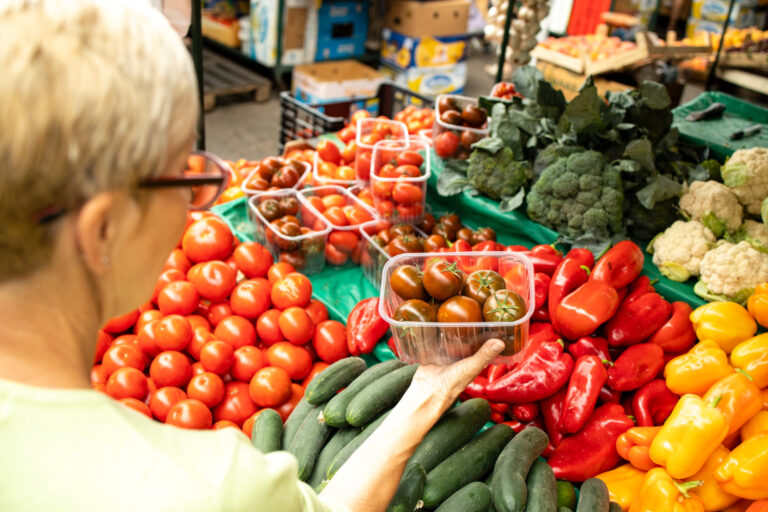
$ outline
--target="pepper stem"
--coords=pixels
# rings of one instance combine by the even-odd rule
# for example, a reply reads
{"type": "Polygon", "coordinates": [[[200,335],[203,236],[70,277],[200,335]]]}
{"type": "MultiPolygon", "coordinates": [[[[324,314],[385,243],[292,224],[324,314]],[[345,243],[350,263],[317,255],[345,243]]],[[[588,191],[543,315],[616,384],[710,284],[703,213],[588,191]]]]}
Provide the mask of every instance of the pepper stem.
{"type": "Polygon", "coordinates": [[[591,272],[591,269],[585,265],[581,265],[580,268],[584,270],[587,274],[589,276],[591,272]]]}
{"type": "Polygon", "coordinates": [[[602,364],[607,365],[610,367],[614,366],[614,363],[606,359],[603,359],[602,362],[602,364]]]}
{"type": "Polygon", "coordinates": [[[745,370],[738,368],[736,368],[735,371],[743,375],[748,379],[751,381],[754,381],[753,377],[747,372],[745,370]]]}
{"type": "Polygon", "coordinates": [[[719,404],[722,399],[723,399],[723,395],[719,395],[712,401],[711,406],[711,407],[716,408],[719,404]]]}
{"type": "Polygon", "coordinates": [[[700,481],[690,481],[682,483],[675,482],[675,485],[680,493],[684,498],[691,498],[688,491],[700,486],[703,485],[703,481],[699,480],[700,481]]]}

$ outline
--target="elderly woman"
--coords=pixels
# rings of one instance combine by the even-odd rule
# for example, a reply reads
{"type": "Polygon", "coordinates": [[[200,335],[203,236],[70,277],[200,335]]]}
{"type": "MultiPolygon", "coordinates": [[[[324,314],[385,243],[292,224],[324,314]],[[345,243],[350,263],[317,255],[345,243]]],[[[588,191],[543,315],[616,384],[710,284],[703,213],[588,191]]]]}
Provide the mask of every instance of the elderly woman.
{"type": "Polygon", "coordinates": [[[222,177],[212,166],[209,175],[185,175],[185,164],[194,141],[197,110],[195,81],[190,59],[178,37],[161,14],[137,0],[0,0],[0,118],[4,123],[0,135],[0,325],[0,509],[4,511],[236,511],[383,510],[393,494],[406,462],[423,436],[469,382],[501,350],[501,341],[489,341],[477,355],[448,367],[421,367],[407,393],[381,426],[344,465],[319,496],[297,478],[297,461],[286,451],[263,455],[235,430],[188,431],[155,422],[90,388],[89,375],[99,327],[108,319],[135,308],[149,297],[166,256],[182,235],[188,204],[209,203],[216,188],[222,177]]]}

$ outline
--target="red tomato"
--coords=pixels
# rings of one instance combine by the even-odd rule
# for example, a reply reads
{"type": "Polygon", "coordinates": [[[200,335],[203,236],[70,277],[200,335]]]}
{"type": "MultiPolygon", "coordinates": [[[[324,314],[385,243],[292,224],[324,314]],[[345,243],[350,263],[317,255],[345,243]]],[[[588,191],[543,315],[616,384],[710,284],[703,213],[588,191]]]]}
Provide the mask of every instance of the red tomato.
{"type": "Polygon", "coordinates": [[[175,248],[168,257],[164,265],[163,269],[165,270],[174,269],[179,271],[185,275],[190,268],[191,263],[182,249],[175,248]]]}
{"type": "Polygon", "coordinates": [[[192,376],[192,371],[191,364],[187,356],[177,351],[164,351],[157,355],[150,365],[150,369],[149,374],[158,387],[172,386],[179,387],[185,386],[192,376]]]}
{"type": "Polygon", "coordinates": [[[208,307],[207,318],[211,325],[215,327],[225,318],[232,316],[233,312],[228,301],[216,304],[212,304],[208,307]]]}
{"type": "Polygon", "coordinates": [[[346,197],[340,194],[334,193],[322,197],[321,201],[324,207],[318,211],[324,212],[328,208],[336,206],[338,207],[342,207],[346,205],[346,197]]]}
{"type": "Polygon", "coordinates": [[[106,385],[108,377],[104,368],[101,364],[97,364],[92,367],[90,375],[92,385],[97,384],[106,385]]]}
{"type": "Polygon", "coordinates": [[[131,398],[142,400],[147,396],[148,389],[147,378],[141,371],[135,368],[127,367],[117,369],[117,370],[111,374],[106,384],[106,393],[116,399],[131,398]]]}
{"type": "Polygon", "coordinates": [[[264,278],[257,278],[244,281],[238,284],[232,293],[230,300],[230,305],[234,314],[251,319],[257,318],[271,307],[270,292],[271,288],[269,282],[264,278]]]}
{"type": "Polygon", "coordinates": [[[360,206],[356,206],[350,209],[345,214],[347,217],[349,224],[353,225],[357,225],[374,220],[373,216],[364,208],[360,206]]]}
{"type": "Polygon", "coordinates": [[[372,116],[368,110],[361,109],[352,113],[350,117],[350,125],[356,128],[359,120],[364,119],[370,118],[372,116]]]}
{"type": "Polygon", "coordinates": [[[446,131],[437,136],[434,147],[438,156],[442,158],[449,158],[455,154],[459,147],[459,137],[452,132],[446,131]]]}
{"type": "Polygon", "coordinates": [[[195,315],[190,315],[186,317],[186,318],[190,325],[193,331],[197,328],[200,327],[210,331],[211,326],[207,319],[201,315],[193,314],[195,315]]]}
{"type": "Polygon", "coordinates": [[[262,409],[256,412],[243,422],[242,431],[248,438],[252,438],[253,428],[256,418],[262,413],[264,409],[262,409]]]}
{"type": "Polygon", "coordinates": [[[276,408],[276,410],[280,415],[284,423],[295,408],[299,401],[303,398],[304,392],[304,387],[295,383],[291,383],[291,394],[289,399],[283,404],[276,408]]]}
{"type": "Polygon", "coordinates": [[[347,143],[354,140],[356,136],[356,131],[355,127],[351,126],[347,126],[338,133],[339,138],[342,142],[347,143]]]}
{"type": "Polygon", "coordinates": [[[338,166],[334,173],[334,179],[346,181],[350,181],[355,180],[355,172],[353,168],[347,165],[338,166]]]}
{"type": "Polygon", "coordinates": [[[153,358],[159,354],[163,350],[158,343],[158,329],[161,319],[153,321],[142,326],[141,330],[139,330],[137,336],[138,348],[149,358],[153,358]]]}
{"type": "Polygon", "coordinates": [[[312,345],[320,359],[328,363],[332,363],[349,356],[346,338],[346,328],[342,323],[332,320],[327,320],[317,325],[312,341],[312,345]]]}
{"type": "Polygon", "coordinates": [[[232,252],[234,238],[231,231],[224,221],[215,216],[208,216],[197,221],[188,227],[182,238],[182,249],[191,262],[201,262],[213,260],[226,260],[232,252]]]}
{"type": "Polygon", "coordinates": [[[281,331],[286,339],[295,345],[303,345],[311,340],[314,332],[314,325],[311,319],[304,309],[297,307],[291,307],[284,310],[279,317],[278,322],[281,331]]]}
{"type": "Polygon", "coordinates": [[[201,362],[198,361],[192,364],[192,375],[193,377],[197,375],[199,375],[206,372],[206,371],[201,362]]]}
{"type": "Polygon", "coordinates": [[[281,313],[281,311],[276,309],[270,309],[261,315],[256,322],[256,329],[259,338],[265,345],[270,345],[283,340],[283,336],[280,330],[278,321],[281,313]]]}
{"type": "Polygon", "coordinates": [[[416,151],[412,151],[404,151],[398,154],[396,160],[397,166],[406,165],[411,165],[420,168],[424,162],[424,158],[416,151]]]}
{"type": "Polygon", "coordinates": [[[312,369],[312,357],[307,349],[284,342],[280,342],[271,346],[267,352],[267,359],[270,366],[276,367],[285,370],[291,380],[300,380],[306,377],[312,369]]]}
{"type": "Polygon", "coordinates": [[[231,421],[239,426],[247,419],[257,411],[256,406],[250,396],[248,383],[234,381],[225,384],[225,397],[219,405],[214,408],[214,417],[217,421],[226,420],[231,421]]]}
{"type": "Polygon", "coordinates": [[[258,371],[250,382],[249,389],[250,396],[254,403],[260,407],[275,407],[281,405],[289,399],[291,394],[291,381],[287,372],[281,368],[271,367],[265,367],[258,371]]]}
{"type": "Polygon", "coordinates": [[[296,269],[290,264],[282,262],[279,262],[274,264],[269,268],[268,273],[268,280],[271,285],[275,285],[274,284],[290,274],[296,272],[296,269]]]}
{"type": "Polygon", "coordinates": [[[102,365],[108,378],[117,368],[132,367],[142,371],[144,370],[146,363],[146,359],[142,351],[132,345],[117,345],[107,349],[102,360],[102,365]]]}
{"type": "Polygon", "coordinates": [[[147,378],[148,394],[149,395],[150,395],[156,391],[157,391],[157,387],[154,382],[151,378],[147,378]]]}
{"type": "Polygon", "coordinates": [[[231,374],[234,379],[244,382],[250,382],[257,371],[266,366],[266,359],[261,349],[253,346],[243,346],[234,351],[234,361],[231,368],[231,374]]]}
{"type": "Polygon", "coordinates": [[[262,277],[266,277],[269,268],[273,262],[273,257],[267,248],[260,244],[255,242],[244,242],[236,247],[233,254],[235,262],[238,268],[246,277],[250,279],[262,277]]]}
{"type": "Polygon", "coordinates": [[[238,425],[231,421],[227,420],[221,420],[214,423],[211,428],[213,430],[221,430],[225,428],[234,428],[238,431],[240,431],[238,425]]]}
{"type": "Polygon", "coordinates": [[[150,411],[148,406],[143,402],[137,399],[131,397],[127,397],[119,400],[122,404],[152,419],[152,415],[150,411]]]}
{"type": "Polygon", "coordinates": [[[399,165],[394,172],[396,177],[407,177],[416,178],[421,176],[421,171],[420,173],[419,167],[412,165],[399,165]]]}
{"type": "Polygon", "coordinates": [[[192,338],[187,347],[187,353],[195,359],[199,361],[200,357],[200,352],[204,344],[215,339],[212,333],[207,329],[203,327],[198,327],[193,329],[193,333],[192,338]]]}
{"type": "Polygon", "coordinates": [[[351,253],[356,249],[360,239],[356,233],[351,231],[332,231],[329,236],[329,242],[339,250],[345,253],[351,253]]]}
{"type": "Polygon", "coordinates": [[[131,328],[138,318],[140,313],[138,309],[111,319],[101,328],[106,332],[115,334],[123,332],[131,328]]]}
{"type": "Polygon", "coordinates": [[[193,266],[187,274],[187,278],[194,286],[198,292],[201,298],[214,302],[220,302],[226,300],[235,287],[236,283],[237,271],[222,261],[207,261],[193,266]]]}
{"type": "Polygon", "coordinates": [[[213,333],[215,338],[229,343],[235,349],[244,346],[256,344],[256,333],[253,324],[248,320],[240,316],[232,315],[220,321],[213,333]]]}
{"type": "Polygon", "coordinates": [[[400,182],[395,184],[393,191],[393,198],[395,202],[405,204],[420,203],[424,197],[420,187],[407,182],[400,182]]]}
{"type": "Polygon", "coordinates": [[[165,422],[169,409],[176,403],[187,398],[186,393],[181,389],[177,387],[161,387],[151,394],[149,400],[149,406],[154,416],[161,422],[165,422]]]}
{"type": "Polygon", "coordinates": [[[157,279],[151,300],[151,302],[156,304],[160,291],[168,284],[175,281],[186,281],[186,274],[177,269],[169,269],[164,271],[157,279]]]}
{"type": "Polygon", "coordinates": [[[324,161],[331,162],[338,165],[341,161],[341,152],[333,141],[326,139],[322,139],[324,140],[319,141],[317,147],[317,152],[320,158],[322,158],[324,161]]]}
{"type": "Polygon", "coordinates": [[[203,345],[200,351],[200,361],[207,372],[215,373],[219,375],[223,375],[227,373],[231,367],[234,361],[234,349],[230,344],[219,340],[212,340],[203,345]]]}
{"type": "Polygon", "coordinates": [[[210,409],[200,401],[195,399],[186,399],[178,402],[171,407],[166,418],[166,423],[177,427],[189,429],[209,429],[212,424],[212,415],[210,409]]]}
{"type": "Polygon", "coordinates": [[[379,202],[377,209],[379,213],[382,217],[387,218],[392,217],[394,213],[394,203],[388,200],[379,202]]]}
{"type": "Polygon", "coordinates": [[[157,301],[160,312],[164,315],[176,314],[185,315],[191,314],[195,311],[200,300],[200,297],[195,287],[191,283],[184,281],[175,281],[168,284],[161,289],[158,295],[157,301]]]}
{"type": "Polygon", "coordinates": [[[105,352],[109,347],[112,342],[113,337],[109,334],[100,329],[97,336],[97,341],[96,348],[94,356],[94,364],[101,361],[105,352]]]}
{"type": "Polygon", "coordinates": [[[423,212],[423,207],[421,203],[415,203],[411,204],[398,204],[396,208],[398,216],[405,219],[412,219],[420,216],[423,212]]]}
{"type": "Polygon", "coordinates": [[[186,318],[179,315],[170,315],[160,320],[156,321],[157,324],[155,328],[156,340],[157,346],[162,350],[171,350],[182,351],[186,349],[192,339],[193,333],[190,323],[186,318]]]}
{"type": "Polygon", "coordinates": [[[271,292],[271,299],[276,308],[283,310],[292,306],[303,307],[309,304],[312,293],[312,286],[310,280],[301,273],[293,272],[273,284],[271,292]]]}
{"type": "Polygon", "coordinates": [[[160,319],[164,316],[160,311],[152,309],[141,313],[134,327],[134,333],[138,334],[144,325],[148,324],[155,320],[160,319]]]}
{"type": "Polygon", "coordinates": [[[302,382],[302,386],[305,388],[313,379],[317,375],[330,366],[328,363],[322,361],[318,361],[314,363],[310,372],[304,379],[302,382]]]}
{"type": "Polygon", "coordinates": [[[371,166],[372,160],[372,155],[369,149],[368,151],[359,152],[356,159],[355,163],[356,175],[358,180],[366,181],[370,179],[371,166]]]}
{"type": "Polygon", "coordinates": [[[323,214],[327,221],[335,227],[343,227],[348,225],[348,220],[341,207],[333,206],[326,209],[323,214]]]}
{"type": "MultiPolygon", "coordinates": [[[[329,316],[328,310],[324,304],[320,301],[316,299],[311,299],[309,305],[305,309],[305,310],[312,320],[313,324],[317,325],[321,322],[328,320],[329,316]]],[[[258,325],[257,328],[258,331],[258,325]]]]}
{"type": "Polygon", "coordinates": [[[225,393],[225,386],[223,381],[220,376],[210,372],[206,372],[200,375],[193,376],[187,387],[187,394],[190,398],[198,400],[208,407],[212,408],[219,404],[224,399],[225,393]]]}
{"type": "Polygon", "coordinates": [[[327,263],[338,266],[343,265],[347,262],[349,258],[348,254],[341,251],[331,244],[327,244],[324,251],[327,263]]]}

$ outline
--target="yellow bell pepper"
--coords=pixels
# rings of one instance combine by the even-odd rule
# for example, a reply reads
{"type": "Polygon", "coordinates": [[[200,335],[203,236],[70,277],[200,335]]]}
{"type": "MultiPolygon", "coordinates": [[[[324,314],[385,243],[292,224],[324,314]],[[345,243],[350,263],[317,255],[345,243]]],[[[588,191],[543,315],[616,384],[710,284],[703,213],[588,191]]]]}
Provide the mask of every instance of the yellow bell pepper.
{"type": "Polygon", "coordinates": [[[748,310],[754,317],[759,324],[764,327],[768,327],[768,283],[762,283],[755,288],[753,295],[750,296],[747,304],[748,310]]]}
{"type": "Polygon", "coordinates": [[[740,435],[742,440],[743,441],[763,433],[768,433],[768,411],[762,410],[749,419],[742,427],[740,435]]]}
{"type": "Polygon", "coordinates": [[[688,394],[681,398],[651,444],[650,457],[653,462],[666,467],[667,471],[673,478],[680,479],[688,478],[698,472],[710,456],[727,436],[728,424],[723,413],[712,404],[708,404],[696,395],[688,394]]]}
{"type": "Polygon", "coordinates": [[[621,506],[622,510],[626,512],[630,506],[636,499],[639,493],[647,472],[638,469],[630,464],[625,464],[614,469],[595,476],[604,482],[608,488],[610,500],[621,506]]]}
{"type": "Polygon", "coordinates": [[[698,308],[691,313],[690,318],[697,336],[699,340],[710,340],[715,342],[719,345],[728,353],[738,344],[754,335],[757,330],[757,325],[754,319],[745,308],[735,302],[718,302],[707,304],[698,308]]]}
{"type": "Polygon", "coordinates": [[[715,479],[713,474],[715,469],[727,458],[729,451],[725,447],[720,445],[709,458],[699,472],[692,477],[693,480],[702,482],[701,486],[695,488],[690,491],[693,495],[698,496],[702,501],[705,511],[710,512],[719,511],[734,504],[740,500],[740,498],[726,493],[715,479]]]}
{"type": "Polygon", "coordinates": [[[629,512],[701,512],[705,510],[700,498],[689,495],[688,491],[697,486],[702,482],[687,482],[682,484],[678,483],[662,468],[654,468],[647,473],[637,498],[630,507],[629,512]]]}
{"type": "Polygon", "coordinates": [[[616,444],[616,448],[619,455],[630,463],[635,467],[641,470],[647,471],[658,466],[650,458],[649,453],[650,445],[655,437],[662,428],[655,425],[655,427],[635,427],[631,428],[618,437],[616,444]]]}
{"type": "Polygon", "coordinates": [[[702,398],[705,403],[717,403],[716,407],[723,413],[729,426],[727,437],[738,432],[740,428],[762,408],[762,400],[761,391],[752,380],[750,376],[739,369],[731,375],[724,377],[714,384],[702,398]]]}
{"type": "Polygon", "coordinates": [[[732,365],[737,368],[740,368],[750,374],[758,388],[763,388],[768,386],[768,333],[764,333],[753,337],[741,343],[735,347],[730,356],[732,365]]]}
{"type": "Polygon", "coordinates": [[[680,395],[688,393],[702,395],[717,381],[733,372],[733,368],[729,365],[727,354],[715,341],[702,341],[696,345],[688,352],[675,358],[668,362],[664,370],[667,387],[674,393],[680,395]]]}
{"type": "Polygon", "coordinates": [[[763,404],[762,409],[768,411],[768,389],[763,389],[761,393],[762,395],[762,400],[763,404]]]}
{"type": "Polygon", "coordinates": [[[768,432],[750,438],[744,441],[733,450],[730,454],[716,469],[714,473],[715,478],[725,492],[745,499],[754,500],[768,499],[768,432]]]}

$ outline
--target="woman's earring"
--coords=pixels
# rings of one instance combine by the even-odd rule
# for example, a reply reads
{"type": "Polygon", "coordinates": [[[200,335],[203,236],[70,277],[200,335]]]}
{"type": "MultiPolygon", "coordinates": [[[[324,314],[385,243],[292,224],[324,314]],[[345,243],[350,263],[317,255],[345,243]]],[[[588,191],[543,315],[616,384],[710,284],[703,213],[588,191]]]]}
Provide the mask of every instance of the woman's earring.
{"type": "Polygon", "coordinates": [[[109,256],[105,254],[105,255],[102,256],[102,263],[105,265],[109,265],[110,261],[110,260],[109,256]]]}

